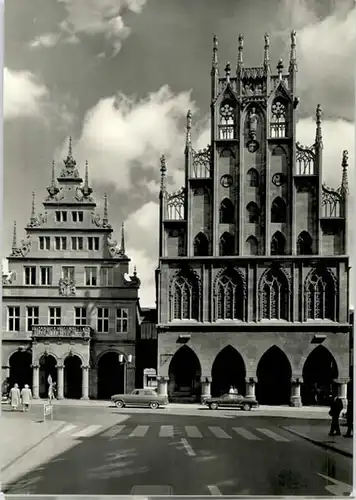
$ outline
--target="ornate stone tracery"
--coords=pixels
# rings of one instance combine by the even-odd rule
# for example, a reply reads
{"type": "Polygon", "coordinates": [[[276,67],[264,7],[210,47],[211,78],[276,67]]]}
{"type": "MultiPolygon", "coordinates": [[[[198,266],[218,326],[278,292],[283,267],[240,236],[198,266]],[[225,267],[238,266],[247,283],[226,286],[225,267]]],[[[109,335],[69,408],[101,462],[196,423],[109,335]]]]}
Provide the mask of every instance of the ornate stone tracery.
{"type": "Polygon", "coordinates": [[[329,319],[335,322],[336,318],[336,297],[338,294],[338,281],[331,269],[330,268],[317,268],[311,269],[306,278],[304,288],[304,293],[306,298],[305,305],[305,319],[329,319]]]}
{"type": "Polygon", "coordinates": [[[211,146],[207,144],[207,147],[201,150],[197,151],[192,150],[192,154],[193,160],[192,164],[193,166],[193,178],[206,178],[210,177],[211,171],[211,160],[212,162],[211,153],[211,146]]]}
{"type": "Polygon", "coordinates": [[[199,277],[196,272],[189,267],[184,268],[186,269],[182,269],[177,272],[171,281],[170,291],[171,313],[172,319],[191,319],[198,320],[200,315],[201,282],[199,277]]]}
{"type": "Polygon", "coordinates": [[[167,203],[167,215],[169,220],[184,220],[184,212],[185,190],[183,186],[181,189],[175,192],[168,196],[167,203]]]}
{"type": "Polygon", "coordinates": [[[291,278],[289,274],[282,266],[273,266],[270,268],[265,270],[261,277],[259,284],[259,297],[260,319],[289,320],[290,312],[290,304],[292,288],[291,285],[291,278]]]}
{"type": "Polygon", "coordinates": [[[298,141],[296,144],[296,171],[297,175],[311,175],[315,174],[315,149],[313,146],[311,147],[302,146],[298,141]]]}

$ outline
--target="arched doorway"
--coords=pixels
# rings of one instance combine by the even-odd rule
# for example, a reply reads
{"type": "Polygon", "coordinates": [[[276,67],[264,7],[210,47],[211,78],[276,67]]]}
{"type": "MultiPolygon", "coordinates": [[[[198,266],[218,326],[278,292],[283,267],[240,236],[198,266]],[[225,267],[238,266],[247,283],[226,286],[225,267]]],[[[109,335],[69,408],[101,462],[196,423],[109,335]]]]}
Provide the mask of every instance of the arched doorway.
{"type": "Polygon", "coordinates": [[[125,368],[124,364],[119,362],[119,353],[111,351],[104,354],[99,358],[97,368],[98,391],[97,395],[98,399],[109,400],[113,394],[125,394],[125,374],[124,372],[125,368]]]}
{"type": "Polygon", "coordinates": [[[57,383],[57,362],[53,355],[45,354],[40,357],[39,364],[39,394],[40,398],[48,398],[48,392],[49,386],[48,377],[51,376],[52,382],[57,383]]]}
{"type": "Polygon", "coordinates": [[[64,364],[64,398],[71,399],[80,399],[82,395],[82,370],[81,366],[82,364],[81,360],[78,356],[74,355],[70,355],[65,359],[64,364]]]}
{"type": "Polygon", "coordinates": [[[336,384],[332,381],[338,378],[338,368],[335,360],[330,351],[323,346],[317,346],[309,355],[304,363],[303,372],[302,399],[303,405],[329,405],[331,395],[335,394],[336,384]]]}
{"type": "Polygon", "coordinates": [[[260,404],[271,405],[289,405],[291,396],[291,382],[292,372],[289,360],[283,351],[278,346],[271,346],[263,355],[258,363],[257,372],[257,378],[258,382],[256,388],[256,397],[260,404]]]}
{"type": "Polygon", "coordinates": [[[229,392],[231,386],[235,387],[238,391],[238,393],[243,395],[245,394],[246,380],[246,371],[243,359],[236,349],[229,345],[221,350],[215,358],[212,368],[212,381],[211,390],[212,396],[216,397],[229,392]]]}
{"type": "Polygon", "coordinates": [[[198,357],[190,347],[185,345],[180,347],[171,360],[169,368],[169,376],[168,393],[171,400],[200,400],[201,390],[201,367],[198,357]]]}
{"type": "Polygon", "coordinates": [[[9,361],[10,370],[10,374],[9,379],[10,389],[16,383],[18,384],[20,389],[24,387],[25,383],[32,387],[32,355],[30,351],[24,350],[19,350],[12,354],[9,361]]]}

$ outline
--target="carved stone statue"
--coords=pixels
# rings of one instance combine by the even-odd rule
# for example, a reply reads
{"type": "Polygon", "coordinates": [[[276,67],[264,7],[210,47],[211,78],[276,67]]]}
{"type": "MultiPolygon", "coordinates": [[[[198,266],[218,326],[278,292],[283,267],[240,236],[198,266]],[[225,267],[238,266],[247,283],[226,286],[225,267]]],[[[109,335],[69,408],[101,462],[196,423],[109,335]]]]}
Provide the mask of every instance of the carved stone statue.
{"type": "Polygon", "coordinates": [[[254,140],[256,138],[256,134],[258,122],[258,116],[256,113],[256,109],[253,107],[250,111],[248,121],[249,119],[249,134],[250,138],[254,140]]]}

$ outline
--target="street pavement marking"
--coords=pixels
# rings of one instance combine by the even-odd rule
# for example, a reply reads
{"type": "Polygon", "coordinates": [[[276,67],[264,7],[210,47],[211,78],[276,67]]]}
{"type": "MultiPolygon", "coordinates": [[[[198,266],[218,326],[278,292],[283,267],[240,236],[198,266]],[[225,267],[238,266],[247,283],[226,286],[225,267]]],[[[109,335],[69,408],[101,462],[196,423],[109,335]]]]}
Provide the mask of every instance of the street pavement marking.
{"type": "Polygon", "coordinates": [[[122,431],[126,426],[124,425],[117,425],[109,429],[102,434],[102,437],[114,437],[122,431]]]}
{"type": "Polygon", "coordinates": [[[130,437],[144,437],[147,432],[149,428],[149,426],[145,425],[138,425],[129,436],[130,437]]]}
{"type": "Polygon", "coordinates": [[[181,441],[189,456],[196,456],[196,454],[192,447],[187,440],[188,439],[182,438],[181,441]]]}
{"type": "Polygon", "coordinates": [[[291,441],[290,440],[284,437],[279,435],[268,429],[258,428],[256,430],[270,438],[276,441],[287,442],[291,441]]]}
{"type": "Polygon", "coordinates": [[[317,473],[319,476],[331,483],[334,483],[325,486],[325,489],[334,495],[340,497],[348,495],[353,492],[353,488],[352,486],[325,475],[318,473],[317,473]]]}
{"type": "Polygon", "coordinates": [[[224,430],[219,427],[209,427],[209,428],[214,435],[219,438],[230,439],[231,439],[231,436],[227,434],[224,430]]]}
{"type": "Polygon", "coordinates": [[[185,426],[185,430],[188,437],[191,438],[202,438],[203,436],[202,434],[196,426],[185,426]]]}
{"type": "Polygon", "coordinates": [[[174,432],[173,425],[161,425],[160,428],[159,437],[174,437],[174,432]]]}
{"type": "Polygon", "coordinates": [[[58,432],[58,434],[60,434],[72,431],[73,430],[77,427],[77,425],[69,424],[67,425],[58,432]]]}
{"type": "Polygon", "coordinates": [[[232,429],[238,434],[243,437],[249,440],[261,440],[261,438],[255,435],[249,431],[243,428],[233,427],[232,429]]]}
{"type": "Polygon", "coordinates": [[[218,487],[215,485],[208,485],[207,487],[209,490],[211,494],[211,495],[216,496],[221,496],[222,494],[218,487]]]}
{"type": "Polygon", "coordinates": [[[87,427],[78,432],[71,435],[71,437],[76,438],[82,437],[86,437],[93,434],[96,431],[102,427],[102,425],[91,425],[87,427]]]}

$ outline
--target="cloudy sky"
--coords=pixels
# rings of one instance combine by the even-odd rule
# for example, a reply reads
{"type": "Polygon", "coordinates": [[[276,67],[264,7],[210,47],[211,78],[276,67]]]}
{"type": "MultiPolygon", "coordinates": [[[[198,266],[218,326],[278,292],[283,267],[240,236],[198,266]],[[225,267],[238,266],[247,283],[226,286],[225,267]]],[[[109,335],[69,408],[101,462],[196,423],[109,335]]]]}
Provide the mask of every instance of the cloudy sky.
{"type": "Polygon", "coordinates": [[[298,112],[298,141],[311,146],[315,135],[314,113],[317,103],[321,104],[324,115],[324,181],[337,188],[341,175],[340,166],[342,150],[350,150],[350,173],[352,178],[354,161],[354,89],[356,33],[356,9],[354,0],[46,0],[9,0],[5,8],[4,131],[4,211],[2,256],[8,255],[11,246],[12,222],[15,218],[20,229],[26,224],[30,216],[31,190],[36,192],[38,203],[43,200],[49,180],[52,159],[60,162],[65,152],[68,136],[73,135],[75,157],[80,166],[89,161],[91,183],[95,190],[97,202],[101,207],[104,192],[108,192],[110,207],[110,221],[118,231],[125,221],[128,253],[142,280],[141,301],[142,306],[154,306],[154,269],[157,264],[159,157],[163,152],[167,156],[172,191],[182,184],[185,116],[189,107],[193,111],[195,127],[193,137],[195,149],[206,146],[209,139],[208,124],[212,35],[218,35],[221,71],[228,60],[235,67],[238,33],[245,33],[245,65],[260,65],[263,57],[264,33],[270,32],[272,65],[276,66],[279,58],[288,56],[290,30],[297,29],[298,80],[300,101],[298,112]]]}

